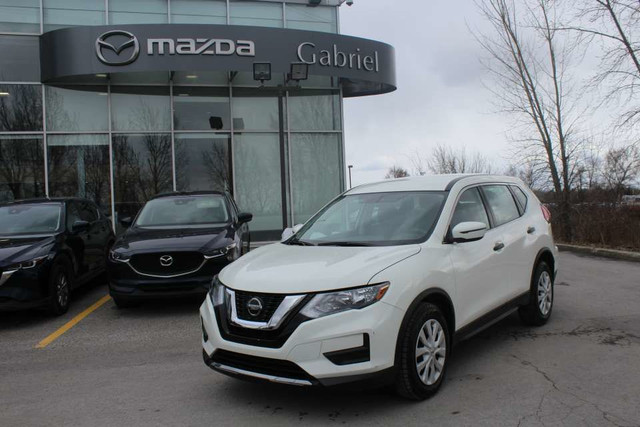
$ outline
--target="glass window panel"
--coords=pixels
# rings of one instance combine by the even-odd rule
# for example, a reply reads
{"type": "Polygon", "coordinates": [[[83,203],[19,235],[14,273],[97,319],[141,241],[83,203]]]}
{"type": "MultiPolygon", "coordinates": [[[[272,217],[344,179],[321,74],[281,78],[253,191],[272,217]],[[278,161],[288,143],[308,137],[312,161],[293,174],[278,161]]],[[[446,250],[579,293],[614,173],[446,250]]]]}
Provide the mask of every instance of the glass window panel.
{"type": "Polygon", "coordinates": [[[315,90],[303,90],[301,91],[290,91],[288,100],[290,125],[291,130],[341,130],[340,100],[339,96],[336,92],[315,90]]]}
{"type": "Polygon", "coordinates": [[[42,118],[42,97],[40,85],[0,85],[0,131],[41,131],[43,127],[42,118]]]}
{"type": "Polygon", "coordinates": [[[229,93],[228,88],[181,87],[174,87],[174,128],[178,130],[226,130],[230,129],[230,116],[229,93]]]}
{"type": "Polygon", "coordinates": [[[43,0],[44,32],[76,25],[103,25],[106,23],[105,10],[105,0],[43,0]]]}
{"type": "Polygon", "coordinates": [[[189,134],[175,134],[176,179],[178,191],[232,191],[230,164],[230,134],[223,134],[189,133],[189,134]]]}
{"type": "Polygon", "coordinates": [[[499,226],[515,219],[519,217],[519,212],[515,201],[511,193],[505,185],[489,185],[482,187],[484,195],[493,214],[493,217],[495,221],[495,226],[499,226]]]}
{"type": "Polygon", "coordinates": [[[0,0],[0,32],[30,33],[40,33],[40,7],[39,0],[0,0]]]}
{"type": "Polygon", "coordinates": [[[49,182],[49,192],[51,196],[73,196],[91,199],[106,212],[110,212],[110,183],[109,150],[108,136],[100,134],[86,134],[82,135],[48,135],[47,139],[49,182]]]}
{"type": "Polygon", "coordinates": [[[238,89],[233,89],[233,110],[234,130],[241,130],[245,129],[254,130],[279,130],[279,121],[278,98],[277,93],[260,89],[238,89]]]}
{"type": "Polygon", "coordinates": [[[311,7],[306,5],[296,4],[287,4],[286,8],[287,28],[313,31],[328,32],[333,33],[337,32],[337,25],[336,8],[319,6],[311,7]]]}
{"type": "Polygon", "coordinates": [[[282,3],[259,2],[243,1],[232,1],[230,4],[230,23],[233,25],[244,25],[268,27],[283,27],[282,17],[283,13],[282,3]]]}
{"type": "Polygon", "coordinates": [[[116,226],[120,227],[119,220],[125,217],[134,217],[147,200],[160,193],[173,191],[171,138],[170,134],[121,134],[113,136],[114,198],[115,196],[116,226]]]}
{"type": "Polygon", "coordinates": [[[279,137],[277,133],[254,133],[252,134],[236,134],[234,141],[234,162],[236,186],[236,193],[234,197],[241,211],[251,212],[254,216],[250,226],[253,240],[278,240],[283,228],[280,153],[279,137]]]}
{"type": "Polygon", "coordinates": [[[291,162],[291,177],[294,224],[305,222],[322,207],[342,191],[342,167],[340,134],[325,134],[293,133],[290,140],[291,162]]]}
{"type": "Polygon", "coordinates": [[[109,24],[133,24],[156,23],[168,23],[168,0],[109,0],[109,24]]]}
{"type": "MultiPolygon", "coordinates": [[[[235,86],[251,86],[257,88],[263,84],[259,81],[254,80],[252,72],[238,72],[234,77],[232,83],[235,86]]],[[[270,87],[284,84],[284,78],[283,74],[279,73],[272,73],[271,80],[264,81],[264,86],[270,87]]]]}
{"type": "Polygon", "coordinates": [[[222,0],[171,0],[171,23],[201,24],[226,24],[226,1],[222,0]]]}
{"type": "Polygon", "coordinates": [[[108,95],[106,86],[69,86],[59,87],[45,86],[47,131],[108,131],[108,95]]]}
{"type": "Polygon", "coordinates": [[[169,87],[161,87],[121,86],[111,86],[111,92],[112,96],[111,101],[111,110],[113,130],[118,131],[167,131],[171,129],[170,118],[170,108],[169,87]]]}
{"type": "Polygon", "coordinates": [[[176,71],[173,76],[173,81],[175,85],[187,84],[188,85],[196,85],[200,84],[228,86],[228,72],[194,72],[176,71]]]}
{"type": "Polygon", "coordinates": [[[460,223],[473,221],[474,222],[482,222],[489,228],[489,220],[482,200],[478,188],[474,187],[464,191],[458,200],[450,225],[451,230],[460,223]]]}
{"type": "Polygon", "coordinates": [[[38,197],[45,196],[44,183],[44,169],[43,140],[42,136],[32,135],[0,135],[0,201],[38,197]]]}
{"type": "Polygon", "coordinates": [[[40,82],[40,57],[39,36],[22,36],[0,35],[0,57],[2,61],[2,65],[0,68],[0,81],[15,81],[40,82]]]}

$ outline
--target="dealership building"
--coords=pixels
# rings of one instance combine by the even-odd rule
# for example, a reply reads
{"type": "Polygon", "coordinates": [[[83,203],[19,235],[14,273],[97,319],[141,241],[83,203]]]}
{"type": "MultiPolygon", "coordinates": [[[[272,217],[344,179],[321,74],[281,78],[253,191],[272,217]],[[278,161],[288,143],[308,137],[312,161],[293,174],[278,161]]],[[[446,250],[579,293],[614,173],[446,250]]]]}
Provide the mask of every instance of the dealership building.
{"type": "Polygon", "coordinates": [[[396,89],[394,48],[384,43],[339,34],[339,10],[344,0],[237,1],[233,0],[0,0],[0,201],[35,197],[76,196],[94,199],[114,221],[135,214],[152,195],[172,191],[229,190],[242,210],[253,213],[252,240],[276,240],[284,227],[305,221],[321,206],[345,189],[343,98],[389,93],[396,89]]]}

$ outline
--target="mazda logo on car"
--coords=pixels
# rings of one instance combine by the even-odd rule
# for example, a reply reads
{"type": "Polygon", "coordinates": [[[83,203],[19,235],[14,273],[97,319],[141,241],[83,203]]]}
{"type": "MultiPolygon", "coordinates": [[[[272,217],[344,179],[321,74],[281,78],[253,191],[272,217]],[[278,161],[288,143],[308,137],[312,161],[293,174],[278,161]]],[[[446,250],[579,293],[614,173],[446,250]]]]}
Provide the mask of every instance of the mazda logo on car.
{"type": "Polygon", "coordinates": [[[247,302],[246,306],[248,311],[251,316],[256,317],[260,314],[263,308],[263,305],[261,300],[257,297],[253,297],[247,302]]]}
{"type": "Polygon", "coordinates": [[[105,64],[110,65],[126,65],[135,61],[139,55],[140,51],[140,45],[138,40],[135,35],[127,31],[121,30],[113,30],[104,33],[98,37],[95,44],[96,54],[99,60],[105,64]],[[111,51],[114,53],[105,58],[105,51],[111,51]],[[128,51],[121,58],[120,54],[126,50],[128,51]],[[133,47],[132,50],[127,48],[133,47]]]}
{"type": "Polygon", "coordinates": [[[172,256],[168,255],[164,255],[160,257],[160,263],[162,266],[167,267],[171,266],[173,264],[173,260],[172,256]]]}

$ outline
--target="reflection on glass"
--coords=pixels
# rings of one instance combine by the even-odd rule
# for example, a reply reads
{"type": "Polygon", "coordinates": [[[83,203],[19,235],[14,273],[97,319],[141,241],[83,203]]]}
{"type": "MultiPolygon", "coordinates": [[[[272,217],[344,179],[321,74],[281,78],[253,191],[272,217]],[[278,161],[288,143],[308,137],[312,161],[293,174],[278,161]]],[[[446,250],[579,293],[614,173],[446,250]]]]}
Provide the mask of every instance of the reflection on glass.
{"type": "Polygon", "coordinates": [[[239,1],[237,0],[230,2],[230,24],[235,25],[245,25],[267,27],[274,27],[283,28],[283,23],[282,19],[283,13],[282,3],[254,2],[239,1]]]}
{"type": "Polygon", "coordinates": [[[226,130],[230,129],[230,119],[229,90],[225,88],[185,87],[174,87],[174,127],[178,130],[226,130]]]}
{"type": "MultiPolygon", "coordinates": [[[[115,198],[116,226],[120,227],[118,220],[125,217],[134,217],[147,200],[160,193],[171,191],[173,187],[172,182],[172,169],[171,138],[169,134],[141,134],[131,135],[113,135],[114,194],[115,198]]],[[[176,152],[176,162],[181,161],[180,155],[176,152]]]]}
{"type": "Polygon", "coordinates": [[[168,4],[167,0],[109,0],[109,24],[134,24],[157,23],[168,23],[168,4]]]}
{"type": "Polygon", "coordinates": [[[336,134],[325,134],[293,133],[290,140],[291,162],[291,175],[292,195],[294,204],[293,209],[294,223],[302,223],[306,221],[323,206],[342,191],[341,154],[340,136],[336,134]]]}
{"type": "Polygon", "coordinates": [[[45,93],[47,117],[47,131],[108,131],[108,105],[107,88],[103,86],[71,86],[59,87],[45,86],[45,93]]]}
{"type": "Polygon", "coordinates": [[[234,160],[236,187],[235,199],[241,211],[253,212],[254,217],[251,223],[252,238],[257,240],[278,239],[283,229],[281,179],[280,151],[278,134],[255,133],[251,134],[236,134],[234,142],[234,160]]]}
{"type": "Polygon", "coordinates": [[[0,0],[0,32],[30,33],[40,33],[40,7],[39,0],[22,0],[18,1],[12,0],[0,0]]]}
{"type": "Polygon", "coordinates": [[[324,6],[311,7],[301,4],[286,4],[286,10],[287,28],[334,33],[337,32],[337,19],[335,7],[322,7],[324,6]]]}
{"type": "Polygon", "coordinates": [[[200,24],[226,24],[226,0],[180,0],[171,2],[171,23],[200,24]]]}
{"type": "Polygon", "coordinates": [[[111,91],[112,96],[111,101],[111,107],[113,130],[120,131],[166,131],[170,130],[170,104],[169,91],[168,87],[115,86],[112,86],[111,91]]]}
{"type": "Polygon", "coordinates": [[[87,198],[93,200],[106,212],[110,212],[110,181],[108,136],[100,134],[89,134],[85,135],[48,135],[47,139],[49,182],[49,190],[50,196],[74,196],[87,198]]]}
{"type": "Polygon", "coordinates": [[[339,95],[332,91],[311,90],[290,91],[288,101],[289,108],[290,130],[340,130],[340,102],[339,95]]]}
{"type": "Polygon", "coordinates": [[[277,93],[265,90],[258,91],[250,89],[233,88],[233,110],[234,130],[241,130],[245,129],[254,130],[279,130],[278,98],[277,93]]]}
{"type": "Polygon", "coordinates": [[[38,85],[0,85],[0,131],[42,131],[42,102],[41,87],[38,85]]]}
{"type": "Polygon", "coordinates": [[[38,197],[44,196],[44,177],[43,142],[41,136],[21,135],[0,135],[0,201],[38,197]]]}
{"type": "Polygon", "coordinates": [[[43,0],[44,28],[44,32],[76,25],[104,25],[106,20],[105,17],[105,0],[43,0]]]}
{"type": "MultiPolygon", "coordinates": [[[[29,82],[40,81],[40,67],[34,64],[34,58],[38,58],[40,49],[39,44],[39,38],[35,37],[27,37],[16,35],[2,35],[0,38],[0,58],[2,58],[2,67],[0,67],[0,81],[29,82]]],[[[0,18],[2,13],[0,11],[0,18]]]]}
{"type": "Polygon", "coordinates": [[[176,162],[176,178],[178,191],[232,191],[230,164],[230,134],[194,134],[175,134],[176,162]]]}

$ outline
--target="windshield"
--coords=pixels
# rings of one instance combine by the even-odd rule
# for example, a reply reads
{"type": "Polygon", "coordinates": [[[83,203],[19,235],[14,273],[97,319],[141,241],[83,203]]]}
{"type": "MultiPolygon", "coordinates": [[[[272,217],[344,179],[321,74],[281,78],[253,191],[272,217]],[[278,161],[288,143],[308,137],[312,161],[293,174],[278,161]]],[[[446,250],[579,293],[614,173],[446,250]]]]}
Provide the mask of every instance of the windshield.
{"type": "Polygon", "coordinates": [[[42,204],[20,204],[4,206],[0,207],[0,235],[48,234],[55,232],[59,229],[61,218],[61,205],[58,203],[44,203],[42,204]]]}
{"type": "Polygon", "coordinates": [[[344,246],[362,246],[395,245],[421,242],[428,238],[436,222],[446,197],[447,192],[386,192],[384,193],[358,194],[342,196],[326,207],[314,217],[291,239],[286,243],[297,244],[329,245],[344,246]]]}
{"type": "Polygon", "coordinates": [[[207,227],[226,224],[230,221],[229,211],[222,195],[196,195],[192,196],[187,196],[165,197],[152,200],[146,203],[139,215],[134,225],[140,227],[173,227],[177,226],[182,227],[207,227]]]}

